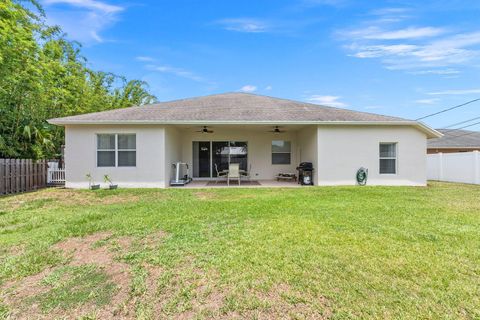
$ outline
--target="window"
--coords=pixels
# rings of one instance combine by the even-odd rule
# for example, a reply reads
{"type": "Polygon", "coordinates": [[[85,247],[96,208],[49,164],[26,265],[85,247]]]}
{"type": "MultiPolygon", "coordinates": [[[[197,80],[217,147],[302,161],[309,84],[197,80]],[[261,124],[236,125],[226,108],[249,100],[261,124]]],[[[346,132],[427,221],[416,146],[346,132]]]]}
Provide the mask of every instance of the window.
{"type": "Polygon", "coordinates": [[[116,135],[112,134],[98,134],[97,137],[97,167],[115,167],[115,144],[116,135]]]}
{"type": "Polygon", "coordinates": [[[117,134],[118,144],[118,167],[127,167],[136,166],[136,134],[117,134]]]}
{"type": "Polygon", "coordinates": [[[380,167],[379,174],[396,174],[397,168],[397,143],[380,143],[379,149],[380,159],[380,167]]]}
{"type": "Polygon", "coordinates": [[[97,134],[97,167],[136,167],[136,134],[97,134]]]}
{"type": "Polygon", "coordinates": [[[279,140],[275,140],[273,141],[272,142],[272,164],[291,164],[291,143],[288,141],[279,140]]]}

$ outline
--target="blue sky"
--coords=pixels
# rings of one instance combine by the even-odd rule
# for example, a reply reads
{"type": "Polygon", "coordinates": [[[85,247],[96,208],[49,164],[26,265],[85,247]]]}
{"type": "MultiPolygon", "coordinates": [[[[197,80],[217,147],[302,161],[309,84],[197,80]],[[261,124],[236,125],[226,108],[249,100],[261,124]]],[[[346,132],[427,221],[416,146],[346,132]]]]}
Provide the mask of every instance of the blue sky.
{"type": "MultiPolygon", "coordinates": [[[[400,116],[414,119],[480,96],[480,1],[468,0],[395,0],[387,1],[331,0],[299,0],[295,1],[267,0],[138,1],[96,0],[42,0],[49,23],[61,25],[71,39],[80,41],[83,45],[83,52],[92,68],[115,73],[147,81],[153,93],[162,101],[194,96],[235,91],[243,91],[369,112],[400,116]]],[[[433,127],[442,127],[480,115],[480,101],[466,107],[424,120],[433,127]]],[[[480,125],[469,128],[480,129],[480,125]]]]}

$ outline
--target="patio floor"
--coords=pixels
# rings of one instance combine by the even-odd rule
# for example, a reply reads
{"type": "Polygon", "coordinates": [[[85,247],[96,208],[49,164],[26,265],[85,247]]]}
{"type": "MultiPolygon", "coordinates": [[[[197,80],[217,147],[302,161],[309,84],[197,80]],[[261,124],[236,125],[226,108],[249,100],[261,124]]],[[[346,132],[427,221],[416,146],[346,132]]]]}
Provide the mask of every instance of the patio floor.
{"type": "Polygon", "coordinates": [[[234,188],[251,188],[274,187],[279,187],[283,188],[288,187],[301,187],[301,185],[296,182],[287,181],[265,180],[256,180],[249,183],[247,181],[243,181],[239,187],[238,182],[232,181],[230,182],[230,186],[227,186],[226,182],[219,182],[218,184],[212,183],[212,180],[195,180],[190,183],[182,187],[185,188],[227,188],[225,187],[234,188]]]}

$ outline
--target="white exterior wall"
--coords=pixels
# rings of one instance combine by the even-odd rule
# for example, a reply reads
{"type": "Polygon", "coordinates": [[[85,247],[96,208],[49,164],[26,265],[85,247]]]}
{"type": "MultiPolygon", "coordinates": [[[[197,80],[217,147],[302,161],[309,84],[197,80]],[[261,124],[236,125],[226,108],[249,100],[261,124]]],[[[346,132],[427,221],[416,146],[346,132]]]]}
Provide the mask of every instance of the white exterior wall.
{"type": "Polygon", "coordinates": [[[427,155],[427,166],[428,172],[427,176],[429,180],[433,180],[465,183],[480,184],[480,155],[479,151],[475,151],[471,152],[451,153],[442,154],[442,153],[427,155]]]}
{"type": "Polygon", "coordinates": [[[108,174],[114,183],[121,187],[165,187],[165,130],[162,126],[146,125],[133,125],[123,126],[103,125],[99,126],[83,125],[72,126],[66,126],[65,135],[65,149],[66,183],[66,188],[88,188],[88,181],[85,174],[90,173],[96,183],[100,183],[102,187],[106,186],[103,179],[104,174],[108,174]],[[96,133],[136,133],[136,167],[96,167],[96,133]]]}
{"type": "Polygon", "coordinates": [[[180,132],[182,144],[182,160],[190,165],[193,163],[193,152],[192,141],[246,141],[248,144],[248,165],[251,165],[251,173],[252,179],[265,180],[272,180],[279,173],[296,173],[295,169],[298,163],[296,131],[288,130],[286,133],[276,134],[266,132],[267,129],[255,129],[249,130],[247,126],[245,129],[235,128],[212,128],[215,133],[205,134],[192,132],[199,129],[194,126],[191,130],[183,130],[180,132]],[[291,141],[291,165],[272,165],[271,160],[271,144],[272,140],[282,140],[291,141]]]}
{"type": "Polygon", "coordinates": [[[314,174],[313,180],[315,185],[318,185],[318,133],[317,126],[309,126],[298,131],[298,136],[297,134],[299,145],[299,162],[312,162],[314,169],[313,176],[314,174]]]}
{"type": "Polygon", "coordinates": [[[106,186],[103,181],[103,175],[108,174],[119,187],[167,187],[172,176],[172,164],[179,161],[186,162],[191,166],[193,161],[192,141],[246,141],[248,145],[248,162],[252,167],[252,179],[271,180],[279,173],[294,173],[299,162],[312,162],[314,166],[314,183],[318,185],[356,185],[355,176],[357,169],[363,166],[369,169],[368,185],[426,185],[426,135],[413,127],[403,126],[308,126],[297,130],[287,129],[285,133],[277,134],[269,133],[262,129],[246,126],[224,127],[214,127],[214,134],[205,134],[192,132],[198,128],[189,129],[170,126],[148,125],[72,125],[66,127],[65,163],[66,167],[66,188],[88,188],[88,182],[85,176],[89,172],[93,177],[95,182],[106,186]],[[136,133],[136,167],[96,167],[96,137],[97,133],[136,133]],[[397,175],[379,175],[379,142],[397,142],[397,175]],[[271,140],[286,140],[291,142],[291,165],[271,165],[271,140]]]}
{"type": "Polygon", "coordinates": [[[174,163],[181,162],[182,158],[181,153],[182,151],[180,135],[179,131],[175,127],[169,126],[165,126],[165,149],[164,153],[165,157],[165,175],[166,179],[165,181],[168,187],[170,182],[174,177],[174,173],[172,165],[174,163]]]}
{"type": "Polygon", "coordinates": [[[426,135],[413,127],[401,126],[327,126],[318,126],[318,167],[318,185],[356,185],[356,171],[362,166],[369,170],[367,185],[399,185],[426,186],[426,135]],[[397,174],[379,174],[379,146],[380,142],[397,142],[397,174]]]}

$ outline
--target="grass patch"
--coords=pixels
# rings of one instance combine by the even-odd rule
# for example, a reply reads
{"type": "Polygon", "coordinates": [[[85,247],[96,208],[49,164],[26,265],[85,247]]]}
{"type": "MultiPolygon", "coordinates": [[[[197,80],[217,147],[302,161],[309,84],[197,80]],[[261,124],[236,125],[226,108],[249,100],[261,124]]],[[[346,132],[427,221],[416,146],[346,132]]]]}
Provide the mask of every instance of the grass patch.
{"type": "MultiPolygon", "coordinates": [[[[0,199],[0,283],[7,284],[24,279],[47,268],[58,270],[44,280],[51,290],[38,296],[45,311],[62,306],[73,310],[83,305],[95,304],[100,313],[112,303],[108,298],[115,294],[114,267],[128,266],[130,276],[121,278],[129,283],[119,311],[143,319],[184,317],[189,318],[323,318],[416,319],[420,318],[469,319],[480,318],[480,186],[432,182],[428,187],[321,187],[286,189],[194,189],[88,191],[48,190],[0,199]],[[65,265],[65,258],[54,250],[56,244],[66,241],[74,248],[83,242],[66,240],[71,238],[95,241],[72,253],[74,263],[111,254],[100,270],[88,265],[65,265]],[[81,260],[74,254],[84,253],[81,260]],[[95,237],[95,233],[109,236],[95,237]]],[[[16,315],[25,306],[12,304],[6,299],[5,307],[16,315]]]]}
{"type": "Polygon", "coordinates": [[[43,311],[47,312],[56,308],[69,309],[83,304],[90,303],[101,306],[109,303],[115,291],[116,286],[110,280],[107,274],[94,265],[87,265],[83,266],[66,266],[56,270],[42,280],[42,284],[50,288],[48,291],[40,294],[32,298],[32,302],[39,303],[43,311]]]}

